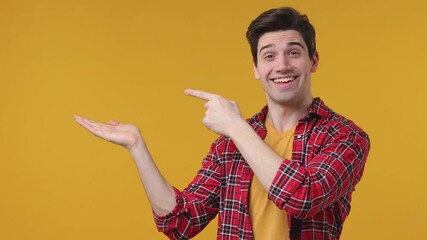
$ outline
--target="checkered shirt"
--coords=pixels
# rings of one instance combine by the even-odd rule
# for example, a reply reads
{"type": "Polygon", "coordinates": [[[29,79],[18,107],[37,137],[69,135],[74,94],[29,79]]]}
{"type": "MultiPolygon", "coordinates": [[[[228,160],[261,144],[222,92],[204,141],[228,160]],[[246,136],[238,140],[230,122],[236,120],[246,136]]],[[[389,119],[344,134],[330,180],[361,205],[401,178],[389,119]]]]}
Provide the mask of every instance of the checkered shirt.
{"type": "MultiPolygon", "coordinates": [[[[326,106],[320,98],[315,98],[308,114],[299,121],[295,130],[293,145],[292,161],[284,159],[270,187],[268,197],[279,208],[287,212],[289,220],[289,239],[293,240],[300,239],[307,240],[311,239],[332,240],[339,239],[344,221],[350,212],[351,195],[362,176],[370,145],[369,139],[366,133],[351,121],[334,112],[326,106]]],[[[177,206],[166,216],[154,216],[158,230],[165,234],[171,239],[190,239],[198,233],[218,214],[218,225],[217,240],[245,240],[254,239],[249,215],[248,200],[250,185],[254,173],[230,138],[221,136],[212,144],[209,152],[203,161],[202,166],[197,175],[189,185],[182,191],[175,189],[177,206]]],[[[263,124],[268,110],[267,106],[247,121],[263,140],[267,133],[263,124]]]]}

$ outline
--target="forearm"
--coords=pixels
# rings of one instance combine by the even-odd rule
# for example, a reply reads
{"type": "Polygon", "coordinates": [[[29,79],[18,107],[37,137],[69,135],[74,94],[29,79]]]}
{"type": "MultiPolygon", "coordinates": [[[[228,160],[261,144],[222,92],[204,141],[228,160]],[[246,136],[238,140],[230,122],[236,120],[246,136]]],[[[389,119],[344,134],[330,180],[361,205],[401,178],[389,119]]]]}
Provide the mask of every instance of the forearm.
{"type": "Polygon", "coordinates": [[[173,189],[163,177],[152,159],[138,128],[135,126],[128,124],[122,124],[116,121],[111,120],[107,124],[99,123],[89,119],[79,116],[75,116],[74,118],[76,122],[96,136],[113,143],[127,148],[130,152],[135,162],[139,172],[140,177],[145,188],[149,200],[155,213],[159,215],[163,215],[169,213],[176,206],[175,194],[173,189]]]}
{"type": "Polygon", "coordinates": [[[233,130],[230,136],[243,156],[254,172],[258,179],[266,190],[269,191],[270,187],[277,172],[280,166],[283,161],[283,157],[282,157],[276,153],[267,145],[263,141],[246,121],[242,120],[233,130]]]}
{"type": "MultiPolygon", "coordinates": [[[[313,148],[309,151],[306,162],[302,165],[298,160],[292,161],[284,161],[280,167],[270,189],[269,197],[280,209],[285,208],[289,215],[299,218],[307,218],[312,216],[319,211],[343,198],[345,202],[349,202],[351,197],[351,193],[361,178],[369,149],[369,142],[367,138],[360,133],[347,133],[336,134],[333,139],[329,139],[325,145],[313,144],[313,148]]],[[[301,154],[300,159],[304,159],[302,155],[305,152],[300,152],[295,155],[301,154]]]]}
{"type": "Polygon", "coordinates": [[[205,126],[217,133],[231,138],[245,159],[251,167],[265,189],[269,190],[269,188],[283,159],[266,145],[262,139],[257,135],[251,127],[242,117],[239,109],[237,103],[229,100],[219,95],[197,90],[187,89],[185,94],[206,100],[205,106],[206,110],[204,119],[202,120],[205,126]]]}
{"type": "Polygon", "coordinates": [[[157,167],[144,143],[136,144],[136,145],[130,149],[130,153],[134,160],[138,170],[140,178],[142,182],[148,198],[155,214],[162,216],[167,214],[172,211],[176,204],[176,198],[175,193],[172,187],[162,175],[157,167]]]}

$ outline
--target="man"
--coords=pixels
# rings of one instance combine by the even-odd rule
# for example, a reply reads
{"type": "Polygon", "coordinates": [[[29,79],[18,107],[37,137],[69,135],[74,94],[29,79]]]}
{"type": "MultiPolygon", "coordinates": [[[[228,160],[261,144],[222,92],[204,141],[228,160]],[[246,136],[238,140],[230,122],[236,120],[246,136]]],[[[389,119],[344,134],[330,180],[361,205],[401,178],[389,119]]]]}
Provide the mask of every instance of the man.
{"type": "Polygon", "coordinates": [[[172,239],[187,239],[196,235],[218,214],[218,239],[339,239],[344,221],[349,213],[352,192],[361,178],[370,146],[367,134],[353,123],[329,109],[319,98],[313,98],[311,94],[311,74],[317,70],[319,59],[315,42],[315,32],[307,17],[291,8],[278,8],[264,12],[249,25],[247,36],[252,51],[255,77],[260,80],[266,94],[267,106],[245,122],[236,103],[216,94],[188,89],[185,94],[206,100],[206,114],[202,122],[210,129],[221,135],[213,144],[197,175],[187,188],[181,191],[171,186],[160,173],[151,157],[138,129],[134,126],[113,121],[103,124],[77,116],[76,121],[97,136],[128,148],[135,161],[148,197],[153,209],[157,228],[172,239]]]}

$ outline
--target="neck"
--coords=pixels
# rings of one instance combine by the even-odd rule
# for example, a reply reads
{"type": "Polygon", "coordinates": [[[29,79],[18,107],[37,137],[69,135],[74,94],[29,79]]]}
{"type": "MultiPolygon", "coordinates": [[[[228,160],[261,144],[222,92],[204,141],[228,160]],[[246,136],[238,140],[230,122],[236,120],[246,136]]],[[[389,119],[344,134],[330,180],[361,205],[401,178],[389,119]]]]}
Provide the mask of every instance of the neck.
{"type": "Polygon", "coordinates": [[[290,105],[268,104],[269,109],[268,114],[271,123],[274,128],[278,131],[282,132],[287,130],[291,128],[297,124],[299,120],[307,114],[309,110],[313,100],[313,98],[311,98],[306,101],[302,102],[298,104],[290,105]]]}

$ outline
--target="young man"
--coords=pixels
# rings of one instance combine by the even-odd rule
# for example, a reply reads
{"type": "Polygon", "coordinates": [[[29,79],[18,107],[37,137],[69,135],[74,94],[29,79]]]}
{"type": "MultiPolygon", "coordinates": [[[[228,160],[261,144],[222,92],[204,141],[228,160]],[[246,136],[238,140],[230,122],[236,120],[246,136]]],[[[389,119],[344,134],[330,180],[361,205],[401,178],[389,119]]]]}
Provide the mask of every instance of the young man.
{"type": "Polygon", "coordinates": [[[349,213],[352,192],[361,178],[370,146],[367,134],[353,123],[329,109],[319,98],[313,98],[311,94],[311,73],[316,71],[319,61],[315,43],[315,32],[307,17],[291,8],[278,8],[264,12],[250,24],[247,34],[253,56],[255,77],[261,81],[266,94],[267,106],[248,120],[244,120],[236,103],[216,94],[191,89],[185,90],[187,95],[206,100],[206,113],[203,123],[211,130],[221,135],[213,144],[197,175],[187,188],[181,191],[172,187],[161,175],[150,155],[137,127],[112,121],[107,124],[99,123],[77,116],[76,121],[97,136],[128,148],[137,166],[149,200],[153,208],[157,228],[172,239],[187,239],[197,235],[218,213],[218,239],[339,239],[344,221],[349,213]]]}

